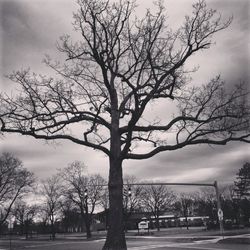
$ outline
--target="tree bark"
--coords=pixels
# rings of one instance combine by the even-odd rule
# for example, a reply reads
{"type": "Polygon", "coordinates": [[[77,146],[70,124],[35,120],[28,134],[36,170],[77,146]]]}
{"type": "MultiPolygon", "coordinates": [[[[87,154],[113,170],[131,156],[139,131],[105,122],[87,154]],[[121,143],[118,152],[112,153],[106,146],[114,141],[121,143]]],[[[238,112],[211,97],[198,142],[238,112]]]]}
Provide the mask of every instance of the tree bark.
{"type": "Polygon", "coordinates": [[[92,235],[90,227],[91,227],[91,222],[90,215],[88,214],[85,215],[85,220],[86,234],[87,239],[89,239],[93,236],[92,235]]]}
{"type": "Polygon", "coordinates": [[[106,241],[104,247],[103,245],[103,250],[127,250],[126,244],[124,228],[123,213],[123,192],[122,169],[122,162],[118,160],[110,159],[109,188],[109,199],[110,205],[109,214],[108,229],[106,241]]]}
{"type": "Polygon", "coordinates": [[[109,215],[108,228],[106,240],[102,250],[127,250],[124,228],[123,207],[123,185],[122,162],[123,160],[121,154],[121,142],[119,125],[120,113],[118,110],[118,100],[116,91],[113,83],[112,82],[111,105],[111,120],[110,149],[109,162],[110,166],[109,171],[109,181],[108,185],[109,193],[109,215]]]}
{"type": "Polygon", "coordinates": [[[112,118],[111,125],[112,123],[111,134],[110,154],[109,161],[110,164],[108,190],[109,188],[109,213],[108,228],[106,240],[102,250],[127,250],[126,244],[124,228],[123,207],[123,182],[122,169],[121,146],[119,126],[119,112],[117,112],[117,101],[115,97],[112,113],[112,118]]]}

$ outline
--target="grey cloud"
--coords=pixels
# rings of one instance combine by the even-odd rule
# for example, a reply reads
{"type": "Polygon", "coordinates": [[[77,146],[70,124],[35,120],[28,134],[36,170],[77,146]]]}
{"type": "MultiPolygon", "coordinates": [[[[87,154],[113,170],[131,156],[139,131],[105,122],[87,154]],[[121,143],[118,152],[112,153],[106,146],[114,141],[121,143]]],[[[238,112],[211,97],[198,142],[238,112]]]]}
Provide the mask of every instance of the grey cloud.
{"type": "Polygon", "coordinates": [[[64,0],[56,1],[38,0],[34,1],[28,0],[5,0],[0,2],[1,6],[0,33],[1,31],[1,57],[2,61],[1,70],[1,78],[3,87],[5,87],[12,84],[2,76],[8,74],[17,69],[31,67],[31,69],[39,73],[47,73],[46,68],[41,64],[44,54],[50,54],[54,57],[58,57],[59,54],[55,45],[59,37],[66,32],[70,33],[72,30],[71,20],[72,22],[72,12],[75,8],[74,1],[70,1],[64,0]]]}
{"type": "Polygon", "coordinates": [[[223,33],[223,43],[218,45],[218,49],[222,52],[222,56],[228,56],[229,64],[224,66],[225,70],[224,76],[231,86],[241,80],[249,81],[250,77],[249,70],[249,58],[248,54],[249,50],[248,46],[249,34],[249,6],[250,2],[247,0],[241,0],[239,5],[239,0],[230,0],[226,1],[214,0],[212,2],[214,7],[220,11],[225,18],[227,17],[234,16],[231,24],[223,33]],[[228,66],[231,64],[233,66],[228,66]]]}
{"type": "Polygon", "coordinates": [[[136,161],[126,162],[125,170],[131,174],[133,172],[138,178],[145,179],[149,178],[154,179],[160,179],[171,182],[171,177],[178,181],[178,175],[180,180],[191,173],[189,181],[197,180],[201,181],[214,181],[215,179],[226,182],[231,182],[235,175],[238,169],[242,166],[245,161],[250,161],[250,145],[248,145],[237,143],[232,143],[226,146],[210,148],[209,146],[192,146],[172,152],[165,152],[154,158],[144,161],[136,161]]]}
{"type": "Polygon", "coordinates": [[[39,176],[45,177],[55,173],[57,169],[64,168],[70,163],[76,160],[83,161],[87,165],[89,173],[99,173],[107,178],[108,172],[108,163],[107,158],[102,154],[73,143],[68,141],[62,141],[55,143],[49,143],[43,140],[37,140],[30,137],[11,134],[13,135],[6,135],[0,139],[0,153],[5,152],[10,152],[12,153],[22,160],[24,166],[35,173],[38,177],[39,176]]]}
{"type": "Polygon", "coordinates": [[[5,1],[1,4],[2,10],[1,21],[3,32],[2,37],[3,35],[3,56],[4,60],[3,63],[5,67],[8,67],[10,63],[14,62],[19,63],[21,58],[25,60],[25,57],[27,57],[28,51],[31,51],[39,47],[39,43],[45,42],[39,39],[39,37],[35,31],[33,25],[33,23],[30,17],[30,10],[29,5],[25,6],[17,1],[5,1]],[[22,55],[22,57],[17,58],[16,55],[22,55]]]}

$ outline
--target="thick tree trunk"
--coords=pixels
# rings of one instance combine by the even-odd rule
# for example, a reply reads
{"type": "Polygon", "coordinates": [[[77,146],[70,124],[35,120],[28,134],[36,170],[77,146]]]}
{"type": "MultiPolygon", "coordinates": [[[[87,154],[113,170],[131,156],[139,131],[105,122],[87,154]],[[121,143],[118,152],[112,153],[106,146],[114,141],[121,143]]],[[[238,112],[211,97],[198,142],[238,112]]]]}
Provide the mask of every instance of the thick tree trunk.
{"type": "Polygon", "coordinates": [[[123,207],[123,188],[122,165],[122,161],[120,158],[121,154],[120,145],[120,138],[117,133],[115,137],[111,142],[112,151],[110,158],[109,184],[109,205],[108,228],[106,241],[103,250],[127,250],[126,244],[124,228],[123,207]]]}
{"type": "Polygon", "coordinates": [[[123,190],[122,171],[121,162],[111,161],[110,164],[109,188],[109,199],[110,205],[108,221],[108,229],[106,241],[103,250],[127,250],[124,230],[123,211],[123,201],[122,203],[123,195],[123,190]]]}
{"type": "Polygon", "coordinates": [[[127,250],[124,228],[123,207],[123,183],[122,168],[121,145],[121,141],[119,127],[119,120],[120,114],[118,110],[118,103],[117,94],[114,85],[112,86],[111,105],[111,131],[110,152],[109,163],[110,163],[108,188],[109,190],[109,215],[108,228],[106,240],[102,250],[127,250]]]}

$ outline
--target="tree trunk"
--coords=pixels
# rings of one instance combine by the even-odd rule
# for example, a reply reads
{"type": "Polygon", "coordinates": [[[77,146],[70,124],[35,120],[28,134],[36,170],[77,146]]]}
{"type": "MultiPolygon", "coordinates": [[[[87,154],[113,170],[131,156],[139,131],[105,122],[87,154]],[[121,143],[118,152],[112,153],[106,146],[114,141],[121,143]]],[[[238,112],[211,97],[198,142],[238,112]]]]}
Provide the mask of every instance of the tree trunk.
{"type": "Polygon", "coordinates": [[[160,224],[159,219],[160,213],[158,208],[156,208],[155,215],[156,222],[156,226],[158,233],[160,230],[160,224]]]}
{"type": "Polygon", "coordinates": [[[111,156],[110,161],[109,184],[109,202],[110,206],[108,219],[108,229],[106,241],[103,250],[127,250],[124,230],[123,211],[123,191],[122,168],[122,162],[119,160],[114,160],[111,156]]]}
{"type": "Polygon", "coordinates": [[[20,225],[20,234],[23,235],[24,233],[24,222],[21,222],[20,225]]]}
{"type": "Polygon", "coordinates": [[[27,241],[28,237],[28,221],[25,221],[24,223],[25,227],[24,225],[25,229],[25,237],[27,241]]]}
{"type": "Polygon", "coordinates": [[[93,236],[92,235],[90,227],[91,225],[90,218],[90,214],[87,213],[85,216],[85,220],[86,234],[87,239],[89,239],[93,236]]]}
{"type": "Polygon", "coordinates": [[[159,217],[156,218],[156,224],[157,230],[159,233],[160,229],[160,226],[159,217]]]}
{"type": "Polygon", "coordinates": [[[109,181],[108,185],[109,193],[109,215],[108,228],[106,240],[102,250],[127,250],[124,228],[123,207],[123,183],[122,168],[121,145],[121,141],[119,127],[119,120],[120,114],[118,110],[118,103],[117,94],[114,86],[112,86],[111,105],[111,131],[110,138],[111,136],[110,145],[110,152],[109,161],[110,165],[109,174],[109,181]]]}
{"type": "Polygon", "coordinates": [[[54,221],[51,221],[51,233],[52,239],[54,242],[55,238],[55,230],[54,221]]]}

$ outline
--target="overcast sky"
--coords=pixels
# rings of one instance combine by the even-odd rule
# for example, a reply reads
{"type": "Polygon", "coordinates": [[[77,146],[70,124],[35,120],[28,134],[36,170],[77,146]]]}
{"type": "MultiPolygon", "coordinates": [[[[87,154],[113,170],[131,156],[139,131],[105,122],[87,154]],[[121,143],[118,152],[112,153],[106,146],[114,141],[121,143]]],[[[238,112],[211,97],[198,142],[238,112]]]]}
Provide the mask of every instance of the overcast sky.
{"type": "MultiPolygon", "coordinates": [[[[67,33],[72,33],[72,11],[76,10],[77,6],[74,0],[0,0],[1,16],[0,36],[1,80],[0,86],[2,90],[9,90],[14,86],[2,76],[16,69],[29,67],[36,72],[49,72],[41,63],[45,53],[57,58],[55,44],[60,35],[67,33]]],[[[124,174],[134,175],[139,179],[156,180],[174,182],[212,182],[216,179],[222,183],[232,182],[238,170],[246,161],[250,161],[250,145],[239,143],[231,143],[226,146],[193,146],[173,152],[165,152],[148,160],[138,161],[125,161],[124,166],[124,174]]],[[[211,49],[196,56],[191,60],[190,65],[200,66],[199,70],[193,77],[196,84],[205,83],[214,76],[220,73],[230,86],[240,80],[249,81],[249,18],[248,13],[250,0],[207,0],[209,6],[218,10],[226,18],[233,15],[233,22],[229,28],[216,35],[214,39],[215,43],[211,49]]],[[[98,173],[108,176],[108,160],[103,154],[69,142],[63,142],[48,145],[46,142],[11,134],[0,138],[0,151],[10,151],[19,157],[27,168],[32,171],[40,178],[45,178],[55,173],[56,169],[65,167],[69,163],[75,160],[84,161],[90,173],[98,173]]],[[[184,16],[190,12],[193,1],[189,0],[165,0],[170,26],[177,28],[184,21],[184,16]]],[[[138,14],[142,13],[143,9],[152,7],[152,0],[138,0],[138,14]]]]}

